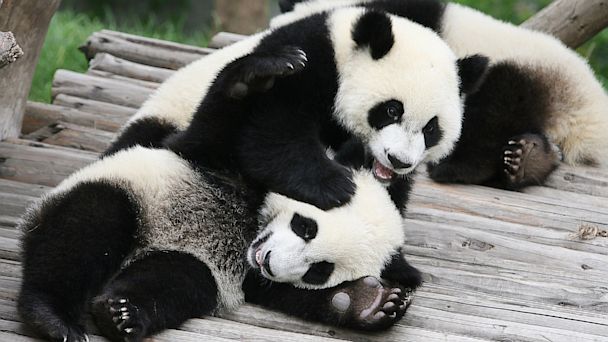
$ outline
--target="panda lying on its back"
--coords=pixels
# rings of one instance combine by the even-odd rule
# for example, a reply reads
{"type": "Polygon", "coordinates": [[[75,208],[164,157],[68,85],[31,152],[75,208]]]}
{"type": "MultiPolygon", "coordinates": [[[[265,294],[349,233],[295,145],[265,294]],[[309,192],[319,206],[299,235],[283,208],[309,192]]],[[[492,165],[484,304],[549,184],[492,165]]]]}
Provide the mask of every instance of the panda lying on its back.
{"type": "MultiPolygon", "coordinates": [[[[160,132],[182,130],[198,103],[184,97],[192,93],[191,88],[204,94],[191,124],[166,142],[168,147],[193,163],[221,167],[234,163],[251,180],[270,190],[324,209],[335,207],[347,202],[354,191],[349,171],[327,158],[325,152],[327,147],[337,148],[352,135],[360,138],[371,151],[375,159],[374,172],[378,179],[389,180],[395,173],[408,174],[422,161],[437,161],[451,151],[460,133],[462,110],[460,92],[472,90],[484,71],[486,58],[472,57],[458,61],[446,44],[433,32],[407,20],[359,8],[354,8],[318,15],[257,35],[195,63],[178,72],[144,107],[129,129],[134,130],[159,117],[174,123],[170,125],[161,122],[160,132]],[[242,99],[250,91],[268,90],[274,83],[274,87],[259,95],[242,99]],[[225,77],[224,72],[243,75],[238,80],[225,77]],[[276,78],[287,73],[296,73],[290,77],[276,78]],[[238,58],[245,55],[249,57],[245,63],[238,58]]],[[[124,140],[117,143],[118,148],[130,145],[133,141],[124,140]]]]}
{"type": "Polygon", "coordinates": [[[320,0],[281,0],[281,6],[284,11],[292,11],[274,19],[271,25],[279,27],[326,10],[355,5],[381,10],[410,19],[437,31],[459,56],[479,53],[491,58],[492,64],[485,81],[477,93],[467,97],[462,135],[452,154],[430,169],[431,178],[440,181],[485,184],[506,188],[515,188],[542,183],[558,164],[561,156],[555,146],[562,150],[564,162],[575,165],[581,163],[608,167],[608,140],[605,133],[608,129],[608,96],[584,59],[551,36],[505,23],[464,6],[432,0],[348,0],[342,1],[320,0]]]}
{"type": "Polygon", "coordinates": [[[23,281],[17,305],[24,321],[55,341],[85,341],[83,318],[92,297],[96,296],[93,307],[94,317],[103,334],[115,341],[136,341],[167,328],[176,328],[187,319],[234,308],[243,302],[242,285],[248,300],[295,315],[328,323],[370,330],[386,328],[402,317],[409,302],[407,287],[416,288],[420,283],[420,274],[406,262],[400,250],[404,237],[402,218],[384,187],[367,171],[354,171],[355,194],[349,204],[326,212],[310,205],[293,201],[277,194],[267,195],[262,206],[262,229],[256,233],[256,210],[260,195],[241,183],[238,174],[202,169],[195,170],[186,161],[169,150],[136,147],[118,152],[76,172],[29,210],[23,221],[23,281]],[[382,277],[397,284],[394,288],[385,288],[372,277],[330,288],[341,283],[366,276],[382,277]],[[286,281],[311,290],[298,289],[290,285],[259,282],[259,272],[270,280],[286,281]],[[244,278],[251,266],[258,270],[244,278]]]}

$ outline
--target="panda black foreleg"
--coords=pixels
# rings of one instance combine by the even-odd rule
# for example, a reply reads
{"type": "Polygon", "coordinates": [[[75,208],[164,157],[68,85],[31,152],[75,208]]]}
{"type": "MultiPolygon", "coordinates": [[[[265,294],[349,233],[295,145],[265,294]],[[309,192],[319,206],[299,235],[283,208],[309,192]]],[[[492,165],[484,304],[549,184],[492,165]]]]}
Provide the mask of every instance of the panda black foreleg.
{"type": "Polygon", "coordinates": [[[344,283],[332,288],[316,290],[308,290],[296,288],[289,284],[270,282],[254,271],[249,271],[243,285],[246,301],[301,318],[332,325],[362,330],[382,330],[391,326],[402,318],[409,305],[408,293],[399,287],[386,287],[374,277],[367,277],[354,281],[344,283]]]}
{"type": "Polygon", "coordinates": [[[167,329],[178,327],[188,319],[208,314],[217,308],[218,288],[210,269],[202,262],[190,254],[173,251],[158,251],[152,252],[130,264],[110,282],[93,302],[93,312],[96,323],[104,335],[114,341],[126,341],[131,342],[142,341],[145,337],[167,329]]]}
{"type": "Polygon", "coordinates": [[[381,277],[391,282],[396,283],[403,287],[408,291],[412,291],[419,287],[422,283],[422,275],[419,270],[409,264],[406,260],[401,250],[400,252],[394,255],[381,273],[381,277]]]}
{"type": "Polygon", "coordinates": [[[85,341],[86,337],[83,322],[83,315],[92,296],[96,295],[103,285],[119,268],[125,257],[133,248],[135,231],[137,227],[135,206],[124,191],[110,184],[93,182],[80,184],[63,194],[51,196],[37,211],[35,216],[27,217],[22,227],[25,232],[22,240],[23,280],[18,299],[18,311],[25,322],[50,339],[60,341],[85,341]]]}
{"type": "MultiPolygon", "coordinates": [[[[352,180],[352,171],[327,157],[326,148],[320,140],[317,125],[297,115],[288,115],[282,112],[273,114],[273,118],[250,127],[242,133],[238,157],[244,174],[250,179],[263,185],[271,191],[279,193],[293,199],[314,205],[321,209],[326,210],[336,207],[348,202],[355,192],[355,185],[352,180]]],[[[288,106],[275,109],[289,111],[288,106]]]]}
{"type": "Polygon", "coordinates": [[[452,156],[435,164],[428,164],[427,168],[430,178],[435,181],[441,183],[483,184],[495,178],[497,174],[497,164],[493,158],[482,159],[471,156],[462,158],[452,156]]]}
{"type": "Polygon", "coordinates": [[[561,159],[561,154],[559,150],[555,145],[551,144],[547,138],[540,134],[533,134],[529,133],[510,138],[508,143],[503,149],[503,169],[501,173],[502,187],[509,189],[517,189],[531,185],[542,185],[546,179],[558,166],[561,159]]]}

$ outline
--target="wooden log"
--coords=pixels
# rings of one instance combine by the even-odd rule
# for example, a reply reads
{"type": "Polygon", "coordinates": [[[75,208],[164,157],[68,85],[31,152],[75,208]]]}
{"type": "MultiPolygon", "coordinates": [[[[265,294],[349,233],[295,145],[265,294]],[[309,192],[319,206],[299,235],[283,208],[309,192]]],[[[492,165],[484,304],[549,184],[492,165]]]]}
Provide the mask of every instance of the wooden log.
{"type": "Polygon", "coordinates": [[[22,134],[29,134],[44,127],[60,122],[64,122],[106,131],[113,132],[117,131],[128,119],[128,115],[113,115],[109,114],[105,115],[95,114],[81,111],[73,108],[69,108],[61,106],[34,102],[28,102],[22,128],[22,134]]]}
{"type": "Polygon", "coordinates": [[[138,110],[131,107],[123,106],[105,102],[98,101],[62,94],[57,94],[53,100],[53,104],[58,106],[76,109],[80,111],[104,116],[107,115],[119,117],[123,117],[126,119],[133,115],[138,110]]]}
{"type": "Polygon", "coordinates": [[[103,71],[130,78],[140,80],[151,82],[160,83],[164,81],[174,73],[174,71],[169,69],[154,67],[147,65],[136,63],[120,58],[114,56],[107,53],[98,53],[89,63],[89,70],[103,71]]]}
{"type": "Polygon", "coordinates": [[[42,142],[48,144],[67,147],[82,150],[100,153],[106,150],[115,136],[113,133],[86,127],[63,122],[57,122],[22,137],[24,139],[42,142]]]}
{"type": "Polygon", "coordinates": [[[87,75],[65,70],[58,70],[55,74],[53,82],[52,91],[53,98],[59,94],[63,94],[104,102],[135,108],[139,108],[153,91],[152,89],[135,85],[121,81],[107,79],[102,77],[87,75]]]}
{"type": "Polygon", "coordinates": [[[158,88],[160,84],[159,83],[140,80],[136,79],[115,74],[110,72],[97,70],[88,70],[86,74],[90,75],[123,82],[128,83],[150,89],[154,90],[158,88]]]}
{"type": "Polygon", "coordinates": [[[521,25],[524,27],[544,32],[552,35],[558,38],[570,47],[575,48],[581,45],[608,26],[608,0],[556,0],[534,16],[521,25]]]}
{"type": "Polygon", "coordinates": [[[6,0],[0,14],[0,31],[8,31],[13,32],[21,47],[26,53],[23,57],[0,70],[0,141],[8,137],[18,137],[33,76],[38,58],[48,27],[51,18],[59,5],[60,0],[49,0],[45,1],[31,0],[6,0]]]}
{"type": "Polygon", "coordinates": [[[12,32],[0,32],[0,69],[9,64],[15,61],[24,54],[23,52],[19,45],[18,45],[12,32]]]}
{"type": "Polygon", "coordinates": [[[248,36],[235,33],[227,32],[219,32],[213,36],[208,45],[209,48],[214,48],[219,49],[237,42],[246,38],[248,36]]]}
{"type": "Polygon", "coordinates": [[[81,151],[28,141],[12,139],[5,142],[0,142],[0,178],[22,182],[50,186],[54,186],[73,172],[98,159],[96,153],[81,151]]]}
{"type": "Polygon", "coordinates": [[[161,68],[172,69],[177,69],[213,51],[212,49],[194,47],[192,46],[148,38],[107,30],[102,30],[91,35],[80,49],[85,54],[87,58],[92,59],[96,54],[105,52],[120,58],[137,63],[161,68]]]}

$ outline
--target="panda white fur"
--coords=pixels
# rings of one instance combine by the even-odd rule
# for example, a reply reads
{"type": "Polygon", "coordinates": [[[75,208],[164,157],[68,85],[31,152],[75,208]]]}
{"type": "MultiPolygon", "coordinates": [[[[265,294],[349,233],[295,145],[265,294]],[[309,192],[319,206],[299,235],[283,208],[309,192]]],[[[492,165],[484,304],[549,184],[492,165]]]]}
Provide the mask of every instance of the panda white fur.
{"type": "Polygon", "coordinates": [[[517,188],[540,183],[554,170],[562,156],[565,162],[572,165],[589,164],[604,167],[608,166],[608,140],[604,138],[608,127],[608,96],[585,60],[552,36],[506,23],[464,6],[437,1],[403,0],[356,0],[334,1],[323,0],[297,1],[282,1],[282,9],[289,12],[274,19],[270,26],[280,26],[320,12],[346,6],[365,6],[408,18],[436,30],[458,55],[482,54],[491,58],[492,66],[484,84],[477,93],[467,99],[462,137],[451,156],[429,170],[431,177],[439,181],[482,183],[507,188],[517,188]]]}
{"type": "Polygon", "coordinates": [[[399,212],[385,188],[366,170],[355,171],[354,178],[357,190],[350,204],[325,212],[315,207],[271,193],[263,197],[261,228],[258,233],[256,217],[260,194],[243,185],[238,175],[231,172],[195,169],[172,151],[135,146],[104,158],[73,174],[28,211],[19,227],[23,230],[23,282],[18,301],[20,313],[26,322],[52,340],[83,341],[87,338],[83,326],[84,315],[92,298],[94,317],[103,334],[115,341],[138,341],[165,328],[175,328],[190,318],[236,308],[244,299],[244,290],[250,301],[305,318],[363,329],[378,329],[387,327],[404,315],[409,294],[405,288],[420,285],[420,275],[404,259],[400,249],[404,239],[403,223],[399,212]],[[299,287],[260,280],[255,272],[246,277],[249,267],[257,268],[269,280],[293,283],[299,287]],[[386,288],[367,275],[395,282],[395,288],[386,288]]]}
{"type": "MultiPolygon", "coordinates": [[[[367,145],[375,157],[374,172],[379,179],[388,180],[396,174],[409,174],[419,163],[436,161],[446,156],[452,149],[459,136],[462,118],[462,100],[460,93],[474,87],[483,72],[486,60],[477,56],[458,60],[444,42],[432,31],[404,19],[360,8],[353,8],[316,15],[256,35],[193,63],[178,72],[164,84],[142,108],[125,131],[150,136],[149,132],[156,129],[161,137],[178,131],[165,142],[168,147],[193,163],[236,163],[246,176],[271,190],[325,209],[336,207],[348,201],[354,189],[349,174],[325,157],[325,147],[336,148],[354,134],[367,145]],[[269,91],[244,101],[231,99],[232,92],[217,92],[222,89],[254,88],[276,83],[269,91]],[[278,155],[283,158],[267,158],[278,155]]],[[[115,142],[116,149],[140,143],[135,139],[115,142]]]]}

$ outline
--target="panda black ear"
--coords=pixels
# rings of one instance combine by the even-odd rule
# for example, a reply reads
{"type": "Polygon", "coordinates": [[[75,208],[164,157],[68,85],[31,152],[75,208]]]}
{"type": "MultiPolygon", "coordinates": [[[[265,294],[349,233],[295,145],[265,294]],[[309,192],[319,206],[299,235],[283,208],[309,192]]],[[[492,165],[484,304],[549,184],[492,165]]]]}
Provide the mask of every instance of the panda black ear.
{"type": "Polygon", "coordinates": [[[394,44],[394,37],[392,29],[392,24],[390,19],[386,13],[374,11],[368,11],[359,18],[353,29],[352,34],[353,39],[359,48],[364,48],[369,47],[373,59],[377,60],[382,58],[390,51],[394,44]]]}
{"type": "Polygon", "coordinates": [[[460,89],[461,93],[468,94],[475,93],[479,88],[483,82],[489,66],[489,58],[482,55],[478,54],[459,59],[457,63],[459,70],[459,74],[461,81],[460,89]]]}
{"type": "Polygon", "coordinates": [[[304,0],[280,0],[279,2],[279,6],[281,13],[284,13],[292,11],[297,3],[302,1],[304,0]]]}

